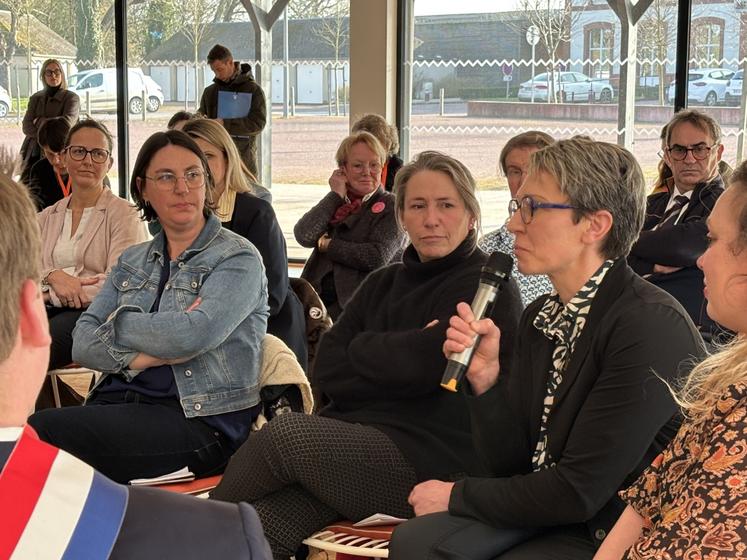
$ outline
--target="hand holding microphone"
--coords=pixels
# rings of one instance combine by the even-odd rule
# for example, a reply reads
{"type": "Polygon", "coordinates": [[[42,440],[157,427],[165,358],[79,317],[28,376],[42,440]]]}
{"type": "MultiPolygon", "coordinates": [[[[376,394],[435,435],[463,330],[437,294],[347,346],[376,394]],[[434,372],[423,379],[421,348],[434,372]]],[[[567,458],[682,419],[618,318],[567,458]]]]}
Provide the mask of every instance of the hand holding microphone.
{"type": "Polygon", "coordinates": [[[476,393],[480,394],[492,386],[497,379],[499,369],[498,356],[500,333],[492,321],[484,319],[491,311],[498,294],[509,279],[513,261],[509,255],[495,251],[482,269],[479,286],[471,307],[461,302],[457,307],[458,315],[451,318],[444,348],[448,361],[441,383],[442,388],[455,392],[463,376],[469,371],[469,378],[476,393]],[[484,347],[480,342],[485,336],[484,347]],[[473,358],[477,360],[470,368],[473,358]]]}

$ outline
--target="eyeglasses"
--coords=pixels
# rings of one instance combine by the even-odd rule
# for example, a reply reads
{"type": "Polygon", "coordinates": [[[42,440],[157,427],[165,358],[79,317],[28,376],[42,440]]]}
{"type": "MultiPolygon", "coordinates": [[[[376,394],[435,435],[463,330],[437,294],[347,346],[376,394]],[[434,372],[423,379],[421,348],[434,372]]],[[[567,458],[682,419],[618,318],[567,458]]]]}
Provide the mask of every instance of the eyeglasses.
{"type": "Polygon", "coordinates": [[[666,148],[666,150],[674,161],[683,161],[687,156],[687,152],[692,152],[693,157],[697,160],[705,160],[709,155],[711,150],[719,144],[716,144],[709,146],[705,144],[698,144],[689,148],[684,146],[676,145],[666,148]]]}
{"type": "Polygon", "coordinates": [[[91,160],[95,163],[103,163],[107,161],[110,156],[110,152],[104,149],[96,148],[89,150],[82,146],[68,146],[65,150],[73,161],[83,161],[89,153],[91,156],[91,160]]]}
{"type": "Polygon", "coordinates": [[[376,163],[367,164],[361,163],[351,163],[350,165],[356,173],[369,173],[380,174],[383,168],[380,163],[376,162],[376,163]]]}
{"type": "Polygon", "coordinates": [[[48,69],[43,73],[48,77],[59,76],[62,74],[61,70],[56,70],[48,69]]]}
{"type": "Polygon", "coordinates": [[[199,190],[205,186],[205,173],[201,170],[192,170],[186,172],[183,177],[179,177],[172,173],[168,172],[160,173],[153,177],[145,176],[146,179],[152,180],[155,184],[157,189],[164,192],[175,191],[179,180],[183,178],[188,190],[199,190]]]}
{"type": "Polygon", "coordinates": [[[536,209],[577,209],[574,206],[565,204],[537,202],[530,196],[525,196],[520,199],[512,199],[509,201],[508,210],[511,217],[519,210],[522,221],[526,225],[530,224],[533,218],[536,209]]]}

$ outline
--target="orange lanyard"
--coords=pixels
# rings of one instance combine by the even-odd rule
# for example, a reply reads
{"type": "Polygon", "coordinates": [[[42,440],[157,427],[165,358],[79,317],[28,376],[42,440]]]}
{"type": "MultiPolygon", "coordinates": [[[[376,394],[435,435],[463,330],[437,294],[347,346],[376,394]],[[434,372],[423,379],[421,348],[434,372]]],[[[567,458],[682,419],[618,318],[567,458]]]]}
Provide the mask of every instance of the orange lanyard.
{"type": "Polygon", "coordinates": [[[386,182],[387,175],[388,169],[388,158],[382,169],[381,180],[381,184],[385,186],[386,182]]]}
{"type": "Polygon", "coordinates": [[[69,197],[71,190],[71,180],[69,176],[65,185],[63,181],[61,175],[55,169],[55,173],[57,180],[58,184],[63,192],[63,197],[69,197]]]}

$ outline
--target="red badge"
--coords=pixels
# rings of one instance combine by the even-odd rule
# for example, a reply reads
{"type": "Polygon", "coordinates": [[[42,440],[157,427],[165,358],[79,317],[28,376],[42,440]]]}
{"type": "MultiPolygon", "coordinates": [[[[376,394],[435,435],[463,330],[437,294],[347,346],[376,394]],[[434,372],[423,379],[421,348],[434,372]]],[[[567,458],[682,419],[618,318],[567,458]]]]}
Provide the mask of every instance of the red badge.
{"type": "Polygon", "coordinates": [[[372,213],[377,214],[382,212],[385,208],[385,203],[380,201],[375,203],[374,203],[371,208],[372,213]]]}

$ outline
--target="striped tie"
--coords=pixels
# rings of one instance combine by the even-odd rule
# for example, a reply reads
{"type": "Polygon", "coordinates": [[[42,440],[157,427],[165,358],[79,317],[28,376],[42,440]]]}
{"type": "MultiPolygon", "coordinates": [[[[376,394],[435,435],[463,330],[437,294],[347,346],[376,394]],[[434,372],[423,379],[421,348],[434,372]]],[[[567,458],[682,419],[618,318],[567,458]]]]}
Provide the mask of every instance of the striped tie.
{"type": "Polygon", "coordinates": [[[674,200],[674,204],[667,210],[659,223],[656,227],[657,229],[668,226],[674,225],[679,217],[682,209],[689,201],[689,197],[682,195],[677,195],[674,200]]]}

